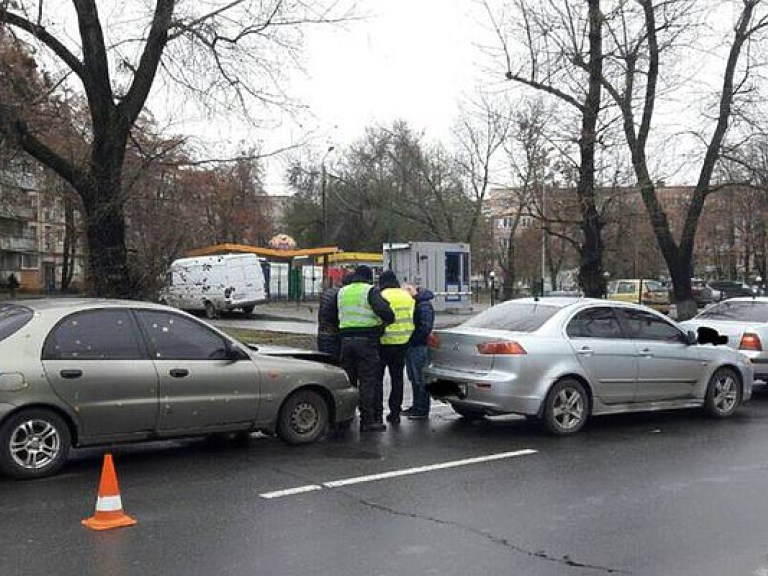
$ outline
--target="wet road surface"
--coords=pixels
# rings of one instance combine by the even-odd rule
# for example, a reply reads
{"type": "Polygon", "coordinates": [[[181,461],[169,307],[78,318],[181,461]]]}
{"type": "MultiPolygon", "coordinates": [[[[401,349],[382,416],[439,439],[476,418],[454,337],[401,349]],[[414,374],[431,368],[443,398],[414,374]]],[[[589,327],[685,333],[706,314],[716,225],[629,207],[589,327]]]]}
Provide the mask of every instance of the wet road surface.
{"type": "Polygon", "coordinates": [[[99,533],[84,529],[79,520],[93,514],[103,449],[80,450],[59,476],[30,483],[0,479],[0,552],[3,576],[50,574],[67,576],[162,575],[167,576],[326,575],[573,575],[616,574],[723,576],[768,574],[768,395],[760,393],[731,420],[712,421],[693,411],[609,417],[593,420],[583,432],[572,438],[554,438],[542,433],[534,423],[512,416],[469,423],[438,404],[430,421],[407,421],[380,434],[360,435],[355,428],[310,446],[292,448],[271,437],[254,437],[246,446],[197,439],[113,448],[125,511],[138,520],[137,526],[99,533]],[[319,487],[308,492],[264,497],[306,485],[319,487]]]}

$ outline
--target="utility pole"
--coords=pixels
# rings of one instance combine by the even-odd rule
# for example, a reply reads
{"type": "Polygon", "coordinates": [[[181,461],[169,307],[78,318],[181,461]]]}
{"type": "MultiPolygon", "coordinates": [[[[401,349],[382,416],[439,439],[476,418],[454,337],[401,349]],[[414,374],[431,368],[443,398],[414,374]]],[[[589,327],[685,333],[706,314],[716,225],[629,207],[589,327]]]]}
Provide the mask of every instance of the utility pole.
{"type": "Polygon", "coordinates": [[[326,188],[326,170],[325,163],[327,156],[336,148],[332,145],[330,145],[321,160],[321,194],[322,240],[322,246],[326,247],[328,243],[327,226],[327,211],[326,188]]]}
{"type": "MultiPolygon", "coordinates": [[[[322,248],[327,247],[328,243],[327,216],[327,202],[326,185],[327,176],[325,164],[328,155],[334,150],[334,146],[330,145],[323,156],[321,162],[321,207],[322,229],[322,248]]],[[[322,280],[322,289],[325,290],[328,286],[328,254],[323,255],[322,280]]]]}

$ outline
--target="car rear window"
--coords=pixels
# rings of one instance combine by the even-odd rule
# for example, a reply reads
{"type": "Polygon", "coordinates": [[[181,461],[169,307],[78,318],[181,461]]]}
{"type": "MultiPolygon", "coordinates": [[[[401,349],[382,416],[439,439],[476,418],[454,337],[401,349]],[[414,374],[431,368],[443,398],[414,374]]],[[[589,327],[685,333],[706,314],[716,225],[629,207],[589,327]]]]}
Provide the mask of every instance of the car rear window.
{"type": "Polygon", "coordinates": [[[30,308],[14,304],[5,304],[0,306],[0,342],[19,330],[31,320],[34,314],[30,308]]]}
{"type": "Polygon", "coordinates": [[[697,317],[704,318],[726,320],[732,320],[750,322],[768,322],[768,303],[755,301],[726,301],[704,311],[697,317]]]}
{"type": "Polygon", "coordinates": [[[549,319],[561,309],[560,307],[538,303],[518,303],[511,301],[496,306],[485,311],[461,325],[463,327],[481,328],[514,331],[519,332],[532,332],[538,329],[549,319]]]}

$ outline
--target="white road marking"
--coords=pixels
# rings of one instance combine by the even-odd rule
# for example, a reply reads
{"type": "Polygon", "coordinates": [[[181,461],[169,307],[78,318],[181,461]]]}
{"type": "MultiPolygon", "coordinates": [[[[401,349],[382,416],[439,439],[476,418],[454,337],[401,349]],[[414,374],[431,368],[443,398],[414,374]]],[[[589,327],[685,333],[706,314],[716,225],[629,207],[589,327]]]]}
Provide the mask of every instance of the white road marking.
{"type": "Polygon", "coordinates": [[[501,453],[417,467],[375,474],[326,482],[321,485],[307,485],[284,490],[260,494],[260,497],[269,499],[292,495],[329,488],[334,488],[398,477],[412,475],[427,472],[464,466],[527,455],[536,454],[537,450],[527,449],[517,451],[501,453]]]}
{"type": "Polygon", "coordinates": [[[266,499],[278,498],[281,497],[298,494],[314,491],[323,489],[323,487],[319,485],[307,485],[294,488],[282,490],[260,494],[259,496],[266,499]]]}

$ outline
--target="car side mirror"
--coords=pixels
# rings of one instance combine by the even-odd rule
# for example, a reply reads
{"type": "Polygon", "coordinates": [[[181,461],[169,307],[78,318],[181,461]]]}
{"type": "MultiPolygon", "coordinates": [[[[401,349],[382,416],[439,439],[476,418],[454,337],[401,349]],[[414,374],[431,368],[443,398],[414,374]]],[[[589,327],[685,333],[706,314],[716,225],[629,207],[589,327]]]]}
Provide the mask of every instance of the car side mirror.
{"type": "Polygon", "coordinates": [[[688,330],[683,336],[683,342],[687,345],[693,345],[697,344],[698,340],[696,333],[690,330],[688,330]]]}
{"type": "Polygon", "coordinates": [[[226,345],[227,349],[227,359],[234,362],[250,359],[250,357],[247,353],[239,347],[235,345],[228,341],[226,345]]]}

